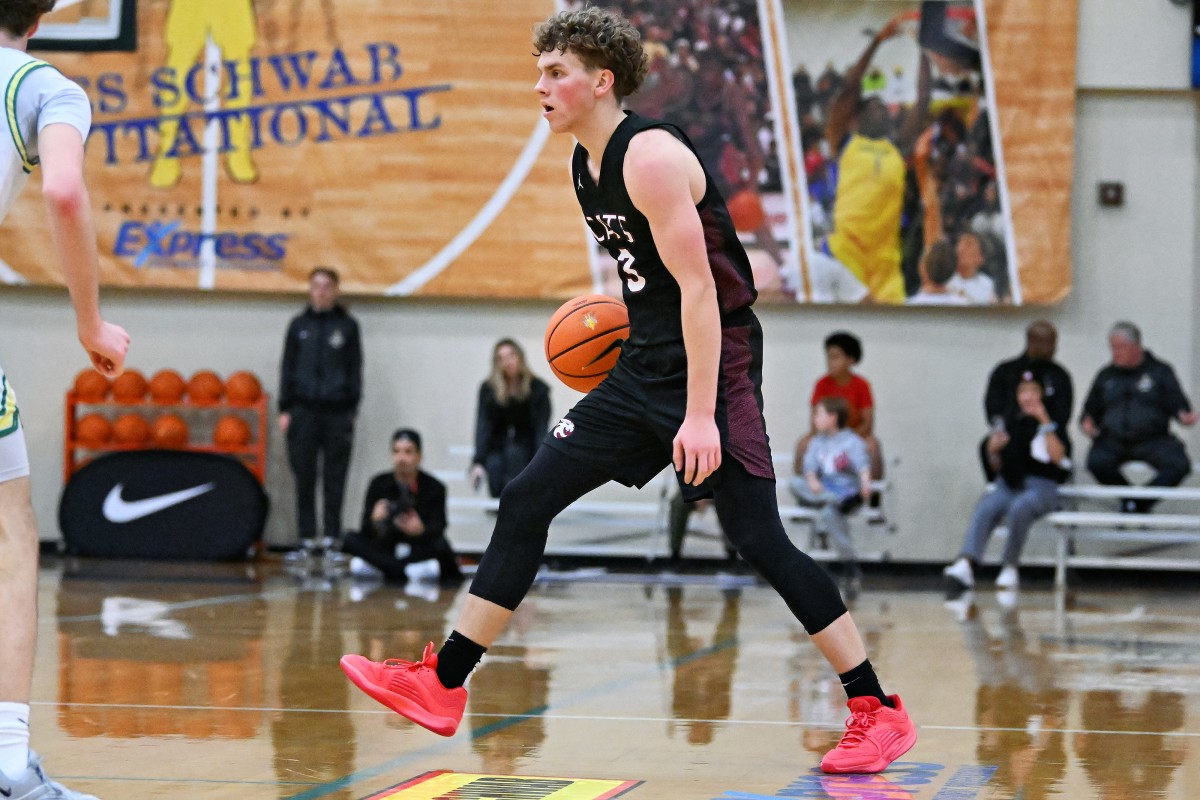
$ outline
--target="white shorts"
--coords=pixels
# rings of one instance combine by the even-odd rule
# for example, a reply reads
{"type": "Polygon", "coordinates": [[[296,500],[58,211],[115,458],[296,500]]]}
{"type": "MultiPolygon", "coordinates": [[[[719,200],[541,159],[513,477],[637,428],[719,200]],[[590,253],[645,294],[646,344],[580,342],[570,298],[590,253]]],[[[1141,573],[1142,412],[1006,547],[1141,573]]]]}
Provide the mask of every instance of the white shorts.
{"type": "Polygon", "coordinates": [[[812,296],[811,303],[836,303],[855,304],[861,302],[869,293],[867,287],[841,262],[818,249],[813,254],[809,266],[809,273],[812,296]]]}
{"type": "Polygon", "coordinates": [[[30,473],[27,449],[14,394],[5,377],[0,369],[0,483],[22,477],[27,477],[30,473]]]}

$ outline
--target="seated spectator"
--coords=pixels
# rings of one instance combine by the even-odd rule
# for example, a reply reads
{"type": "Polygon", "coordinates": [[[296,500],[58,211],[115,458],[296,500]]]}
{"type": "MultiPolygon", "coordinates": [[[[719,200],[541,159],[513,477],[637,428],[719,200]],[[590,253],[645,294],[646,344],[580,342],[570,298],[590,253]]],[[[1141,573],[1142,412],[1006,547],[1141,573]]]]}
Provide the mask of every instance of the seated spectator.
{"type": "Polygon", "coordinates": [[[921,286],[917,293],[908,298],[907,303],[911,305],[945,305],[962,306],[970,303],[965,297],[949,288],[948,284],[956,273],[955,247],[948,241],[943,239],[936,242],[926,250],[919,262],[921,286]]]}
{"type": "MultiPolygon", "coordinates": [[[[1053,324],[1044,320],[1038,320],[1029,324],[1026,330],[1026,347],[1022,354],[995,367],[989,377],[984,400],[985,417],[989,426],[993,429],[1018,410],[1016,399],[1016,388],[1025,372],[1032,372],[1042,383],[1044,390],[1043,400],[1051,420],[1059,430],[1065,432],[1071,417],[1073,405],[1073,382],[1067,370],[1055,361],[1057,332],[1053,324]]],[[[986,480],[991,483],[996,477],[987,448],[990,435],[980,443],[979,452],[986,480]]]]}
{"type": "Polygon", "coordinates": [[[790,489],[800,504],[822,510],[817,529],[829,535],[845,567],[845,577],[856,582],[861,575],[845,516],[871,496],[870,463],[865,443],[855,432],[847,428],[849,409],[847,402],[839,397],[824,397],[814,405],[812,418],[815,432],[808,445],[801,468],[791,482],[790,489]]]}
{"type": "Polygon", "coordinates": [[[342,548],[345,553],[352,555],[351,572],[360,576],[373,574],[371,567],[387,581],[427,580],[456,581],[462,577],[455,555],[444,533],[447,526],[446,488],[438,479],[420,469],[422,446],[420,433],[410,429],[399,429],[392,436],[392,470],[375,475],[370,482],[364,500],[360,531],[345,537],[342,548]]]}
{"type": "Polygon", "coordinates": [[[995,282],[984,269],[987,261],[983,241],[979,235],[971,231],[961,233],[955,246],[956,272],[946,285],[947,289],[961,295],[971,304],[996,304],[997,296],[995,282]]]}
{"type": "MultiPolygon", "coordinates": [[[[1129,485],[1119,468],[1129,461],[1143,461],[1157,472],[1148,485],[1159,487],[1178,486],[1190,471],[1190,460],[1182,442],[1169,432],[1172,418],[1187,426],[1195,425],[1197,417],[1171,366],[1142,347],[1140,330],[1131,322],[1117,322],[1108,334],[1113,361],[1098,373],[1086,398],[1080,423],[1083,432],[1093,440],[1087,463],[1088,469],[1102,485],[1129,485]]],[[[1122,500],[1122,511],[1146,513],[1153,507],[1154,499],[1122,500]]]]}
{"type": "Polygon", "coordinates": [[[486,480],[491,497],[499,497],[504,487],[528,464],[549,428],[550,406],[550,391],[547,384],[532,374],[527,364],[523,350],[514,340],[505,338],[494,346],[491,375],[480,385],[475,433],[475,451],[470,472],[470,480],[476,489],[486,480]]]}
{"type": "Polygon", "coordinates": [[[1003,556],[1003,565],[996,582],[997,588],[1015,590],[1019,582],[1018,563],[1030,528],[1036,520],[1054,510],[1057,504],[1057,487],[1070,476],[1070,439],[1052,420],[1044,402],[1045,396],[1043,382],[1031,371],[1026,371],[1019,379],[1015,392],[1015,407],[994,429],[987,441],[987,453],[997,477],[993,490],[986,493],[978,502],[968,528],[963,550],[955,561],[944,570],[944,575],[963,589],[974,588],[974,569],[982,560],[989,537],[1003,518],[1008,517],[1008,535],[1003,556]]]}
{"type": "MultiPolygon", "coordinates": [[[[873,435],[874,407],[871,385],[865,378],[853,372],[853,367],[860,362],[863,356],[861,341],[851,333],[842,331],[833,333],[826,338],[824,344],[828,373],[815,383],[810,403],[812,409],[824,397],[840,397],[846,401],[848,408],[848,419],[847,426],[862,438],[866,445],[871,463],[871,477],[876,480],[883,478],[883,461],[881,445],[873,435]]],[[[795,474],[802,474],[806,447],[815,433],[811,431],[797,443],[794,461],[795,474]]]]}

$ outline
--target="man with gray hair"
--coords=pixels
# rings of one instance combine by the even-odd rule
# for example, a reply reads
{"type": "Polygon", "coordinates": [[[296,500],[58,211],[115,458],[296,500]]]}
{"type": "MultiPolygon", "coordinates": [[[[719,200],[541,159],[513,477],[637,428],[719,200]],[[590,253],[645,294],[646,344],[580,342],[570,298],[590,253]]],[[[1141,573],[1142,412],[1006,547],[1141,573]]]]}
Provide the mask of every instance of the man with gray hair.
{"type": "MultiPolygon", "coordinates": [[[[1186,426],[1195,424],[1198,417],[1183,391],[1172,367],[1143,348],[1140,330],[1132,322],[1115,323],[1108,336],[1113,361],[1098,373],[1084,403],[1081,429],[1094,441],[1086,464],[1099,483],[1110,485],[1127,485],[1128,481],[1119,469],[1129,461],[1141,461],[1150,465],[1157,473],[1148,485],[1162,487],[1178,486],[1190,471],[1190,461],[1183,443],[1169,432],[1172,418],[1186,426]]],[[[1154,500],[1124,500],[1122,511],[1146,513],[1152,508],[1154,500]]]]}

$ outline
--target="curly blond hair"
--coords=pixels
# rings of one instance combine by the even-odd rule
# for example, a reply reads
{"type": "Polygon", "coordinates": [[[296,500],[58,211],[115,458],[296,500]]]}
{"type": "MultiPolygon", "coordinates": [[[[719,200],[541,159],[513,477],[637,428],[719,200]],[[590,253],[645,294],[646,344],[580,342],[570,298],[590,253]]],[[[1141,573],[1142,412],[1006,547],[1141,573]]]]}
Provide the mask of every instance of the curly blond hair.
{"type": "Polygon", "coordinates": [[[569,50],[578,56],[588,69],[610,69],[614,76],[614,93],[619,101],[638,90],[647,74],[648,60],[642,48],[640,32],[616,11],[592,6],[574,11],[562,11],[534,27],[535,56],[554,50],[564,53],[569,50]]]}

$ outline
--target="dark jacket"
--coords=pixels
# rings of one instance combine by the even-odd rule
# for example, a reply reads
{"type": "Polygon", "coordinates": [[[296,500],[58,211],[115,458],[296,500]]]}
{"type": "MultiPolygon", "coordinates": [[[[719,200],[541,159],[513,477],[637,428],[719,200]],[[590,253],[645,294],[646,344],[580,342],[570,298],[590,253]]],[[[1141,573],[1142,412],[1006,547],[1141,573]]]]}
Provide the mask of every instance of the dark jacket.
{"type": "MultiPolygon", "coordinates": [[[[1000,465],[998,472],[1009,487],[1020,490],[1024,486],[1025,478],[1030,476],[1041,477],[1060,483],[1064,482],[1070,475],[1069,471],[1058,465],[1037,460],[1033,457],[1031,449],[1033,440],[1039,435],[1039,424],[1036,418],[1017,412],[1006,420],[1005,429],[1010,438],[1007,444],[999,451],[1000,465]]],[[[1063,429],[1055,430],[1055,435],[1064,445],[1067,457],[1071,455],[1071,442],[1063,429]]]]}
{"type": "Polygon", "coordinates": [[[474,464],[485,464],[487,457],[490,453],[503,452],[507,441],[511,438],[531,455],[536,450],[549,429],[550,405],[550,390],[546,383],[534,376],[531,383],[529,396],[523,401],[511,400],[502,406],[498,401],[495,392],[487,381],[482,383],[479,392],[475,438],[474,464]]]}
{"type": "Polygon", "coordinates": [[[1056,362],[1030,359],[1025,353],[1016,358],[996,365],[989,378],[984,401],[986,420],[990,426],[997,418],[1007,419],[1019,412],[1016,399],[1016,389],[1022,375],[1027,371],[1032,372],[1045,386],[1043,402],[1051,420],[1057,425],[1060,432],[1065,431],[1071,418],[1073,403],[1073,385],[1069,373],[1056,362]]]}
{"type": "Polygon", "coordinates": [[[291,321],[285,340],[278,403],[280,411],[286,413],[296,406],[329,411],[354,411],[358,406],[361,398],[362,366],[361,338],[357,321],[340,305],[326,312],[315,312],[311,306],[291,321]]]}
{"type": "Polygon", "coordinates": [[[1171,420],[1180,413],[1191,410],[1191,405],[1180,385],[1172,367],[1146,351],[1140,365],[1132,369],[1120,368],[1110,364],[1098,373],[1084,404],[1083,413],[1091,418],[1099,428],[1101,436],[1127,442],[1141,442],[1168,435],[1171,420]]]}
{"type": "Polygon", "coordinates": [[[377,501],[381,499],[394,503],[400,499],[401,489],[394,472],[388,471],[374,476],[370,482],[364,499],[360,531],[362,536],[375,536],[384,539],[393,545],[404,541],[413,547],[412,560],[417,561],[427,558],[438,558],[443,545],[447,523],[446,502],[447,494],[445,485],[435,477],[423,471],[418,471],[416,488],[411,495],[413,506],[425,527],[424,533],[417,537],[409,536],[388,520],[380,530],[372,519],[372,512],[377,501]]]}

